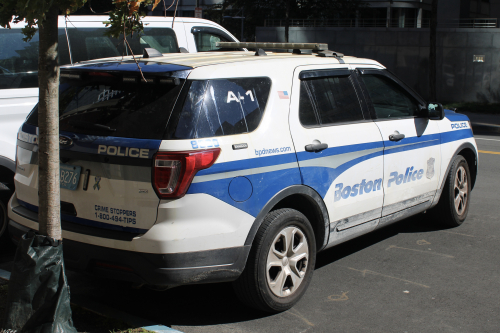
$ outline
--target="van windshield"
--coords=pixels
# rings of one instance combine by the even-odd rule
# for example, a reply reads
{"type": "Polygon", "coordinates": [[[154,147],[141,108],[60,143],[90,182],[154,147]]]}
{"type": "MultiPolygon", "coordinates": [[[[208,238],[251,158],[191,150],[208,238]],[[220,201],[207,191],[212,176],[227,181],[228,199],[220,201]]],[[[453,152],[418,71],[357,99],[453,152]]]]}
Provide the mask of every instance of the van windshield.
{"type": "MultiPolygon", "coordinates": [[[[38,53],[39,37],[37,32],[30,42],[23,42],[24,36],[20,29],[0,29],[0,89],[31,88],[38,87],[38,53]]],[[[103,28],[68,28],[68,36],[71,49],[72,61],[76,62],[115,56],[130,55],[130,50],[123,45],[123,38],[114,39],[103,35],[106,30],[103,25],[103,28]]],[[[144,33],[139,36],[135,34],[133,38],[129,37],[127,39],[135,55],[142,55],[144,48],[154,48],[163,53],[173,53],[178,52],[178,45],[175,33],[171,28],[145,28],[144,33]]],[[[65,30],[61,27],[58,31],[59,57],[59,65],[65,65],[70,63],[70,55],[65,30]]]]}

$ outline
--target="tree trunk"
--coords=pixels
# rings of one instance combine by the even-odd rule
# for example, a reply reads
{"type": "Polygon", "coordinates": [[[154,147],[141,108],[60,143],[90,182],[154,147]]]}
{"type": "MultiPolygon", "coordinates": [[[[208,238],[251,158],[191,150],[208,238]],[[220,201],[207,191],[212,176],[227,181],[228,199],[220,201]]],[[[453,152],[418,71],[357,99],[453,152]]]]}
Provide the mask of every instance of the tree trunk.
{"type": "Polygon", "coordinates": [[[285,42],[289,43],[289,14],[290,4],[290,0],[286,0],[285,3],[285,38],[285,42]]]}
{"type": "Polygon", "coordinates": [[[429,99],[433,102],[437,101],[436,84],[436,61],[437,29],[437,10],[438,0],[432,0],[430,27],[430,42],[429,65],[429,99]]]}
{"type": "Polygon", "coordinates": [[[45,235],[58,240],[62,239],[61,235],[60,212],[59,145],[59,113],[58,109],[59,97],[58,38],[58,10],[54,5],[48,12],[44,21],[39,21],[39,64],[38,69],[39,91],[38,118],[39,134],[38,138],[39,146],[39,230],[40,234],[45,235]]]}

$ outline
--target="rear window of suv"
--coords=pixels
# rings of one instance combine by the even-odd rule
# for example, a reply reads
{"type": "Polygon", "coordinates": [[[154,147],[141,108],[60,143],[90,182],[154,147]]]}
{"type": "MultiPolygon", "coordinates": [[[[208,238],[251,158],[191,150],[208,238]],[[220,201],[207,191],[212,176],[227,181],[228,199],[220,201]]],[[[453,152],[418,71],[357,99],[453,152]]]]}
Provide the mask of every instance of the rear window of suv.
{"type": "Polygon", "coordinates": [[[183,107],[174,112],[168,125],[165,139],[189,139],[231,135],[252,132],[257,128],[262,118],[269,95],[271,84],[270,77],[255,77],[253,78],[219,79],[209,80],[198,80],[188,81],[190,85],[185,97],[183,107]]]}
{"type": "MultiPolygon", "coordinates": [[[[114,78],[98,77],[91,80],[78,81],[72,80],[61,85],[59,103],[60,131],[100,136],[108,136],[147,139],[161,139],[165,131],[166,125],[175,103],[185,81],[181,80],[180,85],[168,84],[138,83],[123,82],[122,77],[114,78]]],[[[36,107],[28,118],[28,123],[38,126],[38,113],[36,107]]]]}

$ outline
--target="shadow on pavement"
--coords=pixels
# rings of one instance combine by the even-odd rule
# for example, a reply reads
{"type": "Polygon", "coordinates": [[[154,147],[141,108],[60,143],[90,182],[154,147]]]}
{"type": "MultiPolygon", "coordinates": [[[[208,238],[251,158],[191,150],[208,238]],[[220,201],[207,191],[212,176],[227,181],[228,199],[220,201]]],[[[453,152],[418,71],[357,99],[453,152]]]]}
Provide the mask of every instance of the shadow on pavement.
{"type": "Polygon", "coordinates": [[[440,225],[439,221],[429,214],[419,214],[388,226],[333,247],[318,254],[315,268],[318,269],[371,246],[401,233],[415,233],[430,232],[448,229],[440,225]]]}
{"type": "Polygon", "coordinates": [[[76,301],[82,298],[106,305],[111,308],[154,322],[159,325],[172,326],[199,326],[234,323],[262,318],[270,315],[247,307],[238,301],[233,291],[230,283],[225,283],[198,285],[182,286],[163,291],[152,290],[146,287],[135,289],[130,284],[120,282],[87,277],[84,282],[81,276],[75,274],[67,274],[72,293],[72,299],[76,301]]]}
{"type": "MultiPolygon", "coordinates": [[[[163,291],[157,291],[144,287],[136,289],[127,283],[87,277],[77,273],[68,274],[73,299],[83,297],[121,311],[167,326],[200,326],[235,323],[262,318],[270,315],[248,308],[238,301],[230,283],[183,286],[163,291]]],[[[444,229],[429,215],[420,214],[327,250],[319,254],[317,258],[316,269],[320,268],[400,233],[413,233],[430,232],[444,229]]]]}

